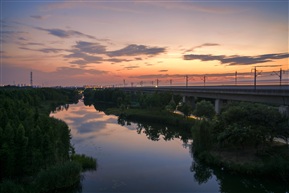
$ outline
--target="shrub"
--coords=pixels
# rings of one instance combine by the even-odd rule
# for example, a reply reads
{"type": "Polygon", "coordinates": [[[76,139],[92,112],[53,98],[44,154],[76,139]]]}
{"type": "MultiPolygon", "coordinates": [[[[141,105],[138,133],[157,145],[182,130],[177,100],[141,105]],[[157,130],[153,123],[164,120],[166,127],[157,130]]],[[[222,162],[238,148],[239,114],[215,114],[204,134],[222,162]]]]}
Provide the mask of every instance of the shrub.
{"type": "Polygon", "coordinates": [[[205,117],[211,119],[212,119],[215,114],[214,106],[208,101],[203,100],[199,102],[196,105],[195,112],[194,110],[194,115],[198,116],[199,117],[205,117]]]}
{"type": "Polygon", "coordinates": [[[78,155],[80,154],[75,154],[71,156],[71,160],[76,162],[80,164],[82,166],[82,170],[84,171],[91,170],[96,170],[97,168],[97,162],[95,158],[90,157],[83,155],[85,154],[78,155]]]}
{"type": "Polygon", "coordinates": [[[51,192],[60,189],[65,189],[70,187],[80,182],[81,165],[78,163],[73,161],[69,161],[62,164],[57,165],[46,170],[43,170],[39,172],[35,180],[35,185],[38,192],[51,192]]]}

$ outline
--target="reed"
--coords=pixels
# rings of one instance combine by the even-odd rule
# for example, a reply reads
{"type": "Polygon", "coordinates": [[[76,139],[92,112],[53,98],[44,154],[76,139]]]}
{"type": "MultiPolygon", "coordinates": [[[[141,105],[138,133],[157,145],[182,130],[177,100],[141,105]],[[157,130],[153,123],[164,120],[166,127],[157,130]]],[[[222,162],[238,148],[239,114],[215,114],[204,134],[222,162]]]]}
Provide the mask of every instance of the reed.
{"type": "Polygon", "coordinates": [[[43,170],[39,172],[34,182],[35,183],[35,187],[38,192],[52,192],[57,190],[66,189],[80,182],[81,177],[80,172],[81,174],[81,166],[78,162],[70,161],[65,162],[65,163],[54,166],[46,170],[43,170]]]}
{"type": "Polygon", "coordinates": [[[74,154],[72,155],[71,156],[71,160],[76,162],[80,164],[82,167],[82,171],[95,170],[97,169],[97,160],[95,158],[89,157],[83,154],[79,155],[80,154],[74,154]]]}

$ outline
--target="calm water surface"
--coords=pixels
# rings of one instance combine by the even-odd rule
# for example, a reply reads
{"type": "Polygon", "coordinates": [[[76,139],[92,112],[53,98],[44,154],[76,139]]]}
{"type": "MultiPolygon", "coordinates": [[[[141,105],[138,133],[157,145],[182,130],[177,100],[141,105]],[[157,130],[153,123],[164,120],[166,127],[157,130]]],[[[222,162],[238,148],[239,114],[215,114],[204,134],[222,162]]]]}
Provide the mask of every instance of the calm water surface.
{"type": "Polygon", "coordinates": [[[70,105],[67,110],[59,111],[51,114],[52,117],[58,118],[66,122],[70,126],[72,137],[72,142],[77,153],[84,154],[97,158],[98,166],[97,171],[89,172],[84,173],[84,178],[82,182],[82,193],[107,192],[286,192],[284,187],[279,186],[253,179],[242,178],[237,176],[230,176],[219,170],[212,170],[195,162],[190,149],[191,141],[184,141],[174,136],[174,132],[164,126],[161,131],[152,127],[145,127],[144,129],[142,124],[132,123],[119,124],[118,116],[107,116],[103,112],[99,112],[92,106],[84,106],[83,101],[77,104],[70,105]],[[169,136],[163,131],[171,132],[169,136]]]}

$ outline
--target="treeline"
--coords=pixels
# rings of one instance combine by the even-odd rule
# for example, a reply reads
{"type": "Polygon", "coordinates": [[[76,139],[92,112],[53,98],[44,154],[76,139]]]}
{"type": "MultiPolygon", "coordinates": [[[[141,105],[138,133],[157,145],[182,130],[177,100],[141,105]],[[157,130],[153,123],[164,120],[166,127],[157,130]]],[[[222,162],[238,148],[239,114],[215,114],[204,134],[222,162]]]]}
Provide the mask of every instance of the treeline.
{"type": "Polygon", "coordinates": [[[182,97],[178,95],[174,95],[169,92],[141,93],[143,92],[125,92],[119,89],[87,89],[83,91],[84,97],[84,105],[91,105],[93,104],[96,109],[100,111],[103,111],[107,114],[113,114],[119,116],[119,118],[130,121],[134,121],[156,123],[160,123],[168,125],[175,126],[189,130],[194,120],[190,119],[186,119],[183,115],[172,113],[176,109],[177,105],[182,98],[182,97]]]}
{"type": "MultiPolygon", "coordinates": [[[[0,182],[10,180],[18,184],[28,180],[30,183],[37,176],[39,171],[44,171],[58,164],[63,164],[70,160],[70,156],[74,151],[70,143],[71,136],[70,131],[65,122],[51,117],[49,117],[49,111],[54,110],[57,105],[62,104],[77,102],[79,96],[78,91],[72,90],[44,88],[38,89],[29,89],[1,88],[0,91],[0,175],[0,182]]],[[[8,183],[0,184],[0,189],[4,187],[8,183]]],[[[37,185],[41,187],[42,183],[37,185]]]]}
{"type": "Polygon", "coordinates": [[[288,143],[289,131],[288,118],[281,115],[276,107],[256,103],[238,102],[230,102],[222,110],[220,115],[209,118],[204,118],[196,123],[192,128],[193,140],[193,150],[195,157],[199,159],[204,163],[216,165],[228,171],[271,178],[288,183],[289,179],[289,166],[288,143]]]}
{"type": "Polygon", "coordinates": [[[97,102],[101,102],[110,103],[116,105],[117,107],[121,107],[122,106],[126,108],[129,107],[138,107],[147,109],[151,109],[156,108],[163,109],[167,106],[170,105],[171,100],[172,102],[173,108],[175,107],[177,103],[181,100],[181,96],[177,95],[175,95],[172,99],[172,93],[166,92],[162,92],[158,93],[158,92],[148,94],[148,93],[135,92],[131,92],[127,93],[121,90],[117,89],[87,89],[83,91],[85,101],[87,104],[97,102]]]}

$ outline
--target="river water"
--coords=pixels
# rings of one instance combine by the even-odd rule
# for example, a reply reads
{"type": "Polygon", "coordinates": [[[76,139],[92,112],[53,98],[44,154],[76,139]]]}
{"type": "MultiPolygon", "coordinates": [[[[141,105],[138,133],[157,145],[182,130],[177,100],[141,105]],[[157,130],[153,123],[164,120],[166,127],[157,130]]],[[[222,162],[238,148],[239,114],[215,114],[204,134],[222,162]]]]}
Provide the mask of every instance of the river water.
{"type": "Polygon", "coordinates": [[[283,187],[270,181],[262,181],[257,179],[228,174],[220,168],[211,169],[197,162],[194,158],[191,152],[191,140],[174,130],[162,125],[151,126],[146,124],[125,122],[112,115],[106,115],[102,112],[98,111],[92,106],[85,106],[81,100],[78,104],[73,104],[61,111],[51,113],[51,116],[62,120],[66,122],[71,130],[72,142],[78,154],[85,154],[93,157],[97,159],[98,167],[96,171],[88,171],[83,174],[84,178],[82,181],[82,193],[109,192],[213,192],[225,192],[229,193],[242,192],[284,192],[288,191],[288,187],[283,187]]]}

